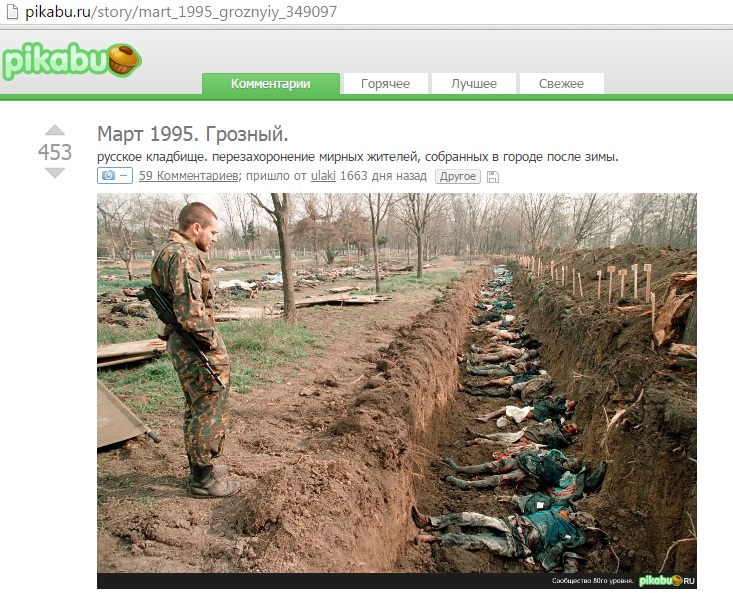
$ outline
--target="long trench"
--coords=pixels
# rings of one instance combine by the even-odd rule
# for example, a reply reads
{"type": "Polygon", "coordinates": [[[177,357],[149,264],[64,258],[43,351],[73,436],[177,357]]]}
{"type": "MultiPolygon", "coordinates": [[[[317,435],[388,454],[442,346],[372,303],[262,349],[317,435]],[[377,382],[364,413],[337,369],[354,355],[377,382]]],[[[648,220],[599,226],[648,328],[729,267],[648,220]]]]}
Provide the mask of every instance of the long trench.
{"type": "MultiPolygon", "coordinates": [[[[506,264],[514,276],[510,290],[516,307],[510,313],[527,318],[526,332],[548,345],[540,348],[541,365],[553,378],[556,389],[579,401],[574,419],[581,425],[582,433],[568,453],[595,463],[605,458],[610,463],[602,491],[580,502],[605,525],[606,544],[587,569],[598,572],[652,572],[660,565],[673,572],[696,572],[696,547],[676,549],[670,556],[669,543],[684,537],[686,518],[696,513],[696,470],[667,452],[691,447],[679,425],[689,420],[669,417],[671,412],[650,392],[641,405],[647,418],[636,432],[608,439],[607,416],[600,417],[599,402],[606,394],[583,381],[584,374],[592,375],[598,385],[606,381],[590,361],[568,360],[569,352],[585,348],[590,351],[598,348],[592,330],[579,333],[548,332],[567,312],[567,307],[546,298],[538,302],[532,276],[509,260],[495,259],[464,278],[424,319],[413,324],[408,341],[396,340],[382,365],[390,376],[410,389],[410,462],[402,469],[410,475],[405,477],[406,497],[396,496],[396,501],[410,501],[432,514],[471,510],[502,517],[514,510],[497,501],[496,492],[460,491],[443,480],[451,472],[442,459],[454,455],[464,465],[486,461],[489,452],[466,448],[465,425],[477,414],[517,401],[467,395],[456,388],[466,377],[459,360],[465,356],[474,338],[470,333],[482,290],[496,264],[506,264]],[[657,461],[646,467],[639,465],[633,484],[625,478],[630,450],[651,452],[657,461]],[[407,362],[412,359],[429,361],[417,370],[407,362]],[[588,344],[570,343],[585,335],[588,344]],[[426,322],[430,318],[442,320],[438,325],[426,322]],[[572,376],[569,368],[579,370],[572,376]],[[416,371],[418,376],[405,376],[416,371]]],[[[421,548],[410,543],[416,531],[405,503],[402,508],[394,509],[391,525],[400,524],[404,528],[384,538],[396,544],[394,565],[377,569],[385,571],[472,572],[526,572],[538,569],[520,561],[498,558],[488,553],[476,554],[442,549],[436,544],[421,548]]]]}
{"type": "MultiPolygon", "coordinates": [[[[696,546],[679,546],[669,553],[670,544],[687,536],[687,518],[696,514],[695,417],[667,404],[664,393],[647,385],[643,401],[636,402],[635,421],[609,433],[604,407],[608,394],[602,386],[612,379],[598,363],[615,345],[613,334],[604,339],[579,307],[569,307],[566,297],[549,289],[538,299],[538,280],[507,258],[493,258],[448,286],[431,309],[418,315],[410,325],[402,328],[375,366],[384,380],[367,389],[357,388],[346,411],[317,446],[333,459],[328,470],[350,476],[334,484],[343,498],[352,500],[348,516],[329,523],[323,517],[336,516],[343,510],[325,505],[319,497],[308,498],[308,520],[303,519],[304,506],[290,510],[281,501],[292,496],[292,484],[308,483],[312,476],[298,463],[261,478],[249,495],[241,521],[246,533],[260,533],[269,522],[288,529],[277,528],[259,553],[258,565],[289,571],[288,557],[300,558],[299,569],[308,572],[436,573],[485,573],[526,572],[534,569],[522,561],[502,559],[493,555],[412,543],[417,531],[409,515],[412,504],[431,514],[470,510],[496,516],[508,515],[512,510],[498,501],[495,492],[456,489],[444,481],[448,468],[442,459],[448,455],[464,466],[488,460],[488,450],[465,446],[465,429],[476,415],[508,403],[502,399],[471,396],[457,390],[465,369],[458,360],[466,355],[472,339],[470,332],[483,288],[496,264],[505,264],[513,275],[511,288],[516,314],[527,318],[526,330],[540,342],[541,367],[549,373],[557,389],[578,402],[573,420],[581,426],[581,436],[568,452],[595,464],[604,459],[610,462],[601,491],[587,498],[586,508],[600,520],[609,539],[601,554],[585,569],[598,572],[654,572],[663,564],[668,572],[696,572],[696,546]],[[299,532],[319,533],[318,546],[305,549],[299,544],[299,532]],[[634,477],[629,481],[629,460],[634,460],[634,477]],[[338,528],[346,522],[352,529],[338,528]],[[351,461],[338,454],[345,451],[351,461]]],[[[635,368],[634,386],[645,381],[643,364],[635,368]]]]}

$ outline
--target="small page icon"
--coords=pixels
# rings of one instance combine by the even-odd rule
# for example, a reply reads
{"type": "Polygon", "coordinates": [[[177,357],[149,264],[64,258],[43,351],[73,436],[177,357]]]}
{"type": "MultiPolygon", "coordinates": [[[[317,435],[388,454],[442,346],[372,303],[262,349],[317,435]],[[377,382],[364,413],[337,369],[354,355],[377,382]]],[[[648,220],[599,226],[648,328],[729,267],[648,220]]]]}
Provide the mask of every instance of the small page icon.
{"type": "Polygon", "coordinates": [[[7,4],[7,19],[10,20],[18,20],[18,8],[16,5],[12,4],[7,4]]]}

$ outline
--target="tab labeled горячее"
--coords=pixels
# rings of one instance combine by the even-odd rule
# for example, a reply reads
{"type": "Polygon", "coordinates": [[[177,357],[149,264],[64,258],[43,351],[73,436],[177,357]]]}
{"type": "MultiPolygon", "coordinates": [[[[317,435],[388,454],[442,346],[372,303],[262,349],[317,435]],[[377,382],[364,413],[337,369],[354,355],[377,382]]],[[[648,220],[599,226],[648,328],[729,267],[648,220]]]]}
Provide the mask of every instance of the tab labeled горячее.
{"type": "Polygon", "coordinates": [[[344,73],[343,94],[428,94],[428,73],[344,73]]]}

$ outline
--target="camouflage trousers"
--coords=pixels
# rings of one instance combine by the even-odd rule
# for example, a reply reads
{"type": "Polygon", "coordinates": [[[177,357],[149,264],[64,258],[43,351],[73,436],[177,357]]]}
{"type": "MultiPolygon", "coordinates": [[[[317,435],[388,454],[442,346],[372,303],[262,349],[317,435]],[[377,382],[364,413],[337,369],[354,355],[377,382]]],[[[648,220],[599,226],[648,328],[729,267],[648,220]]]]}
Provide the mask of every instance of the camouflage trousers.
{"type": "Polygon", "coordinates": [[[517,546],[513,536],[513,530],[501,519],[472,512],[460,512],[430,518],[431,526],[442,529],[450,525],[455,525],[479,528],[486,528],[490,531],[470,534],[466,533],[445,533],[440,535],[439,544],[444,547],[460,547],[471,550],[486,549],[497,555],[511,558],[522,557],[526,554],[517,546]]]}
{"type": "Polygon", "coordinates": [[[177,333],[173,332],[168,341],[168,350],[182,386],[185,399],[183,431],[185,449],[192,465],[203,467],[211,464],[211,460],[222,454],[228,419],[228,409],[227,402],[229,393],[230,365],[226,347],[217,333],[218,347],[204,353],[226,388],[222,389],[206,369],[196,353],[187,348],[177,333]]]}

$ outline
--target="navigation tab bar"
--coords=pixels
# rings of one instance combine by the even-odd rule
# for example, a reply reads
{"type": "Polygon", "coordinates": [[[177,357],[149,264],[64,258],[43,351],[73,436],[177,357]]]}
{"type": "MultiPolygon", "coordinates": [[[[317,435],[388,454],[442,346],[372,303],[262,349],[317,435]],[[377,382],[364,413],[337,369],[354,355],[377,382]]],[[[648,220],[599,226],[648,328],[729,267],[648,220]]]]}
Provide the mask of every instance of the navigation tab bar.
{"type": "Polygon", "coordinates": [[[604,94],[604,73],[520,73],[519,94],[604,94]]]}

